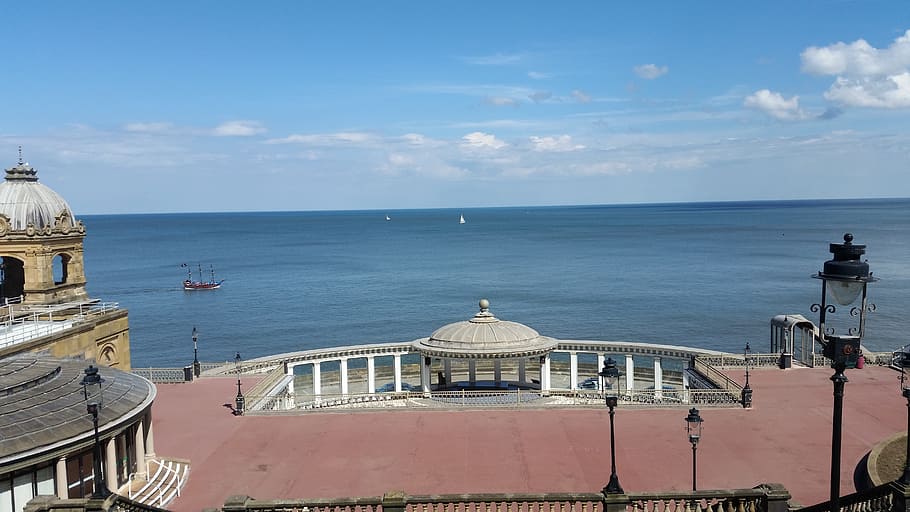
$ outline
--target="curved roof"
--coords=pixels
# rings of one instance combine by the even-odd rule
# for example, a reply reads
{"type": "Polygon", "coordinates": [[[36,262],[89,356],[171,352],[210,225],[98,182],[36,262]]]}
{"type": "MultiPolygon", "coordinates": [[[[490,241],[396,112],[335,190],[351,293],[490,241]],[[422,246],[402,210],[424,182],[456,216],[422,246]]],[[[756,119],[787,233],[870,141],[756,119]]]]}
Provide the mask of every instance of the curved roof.
{"type": "MultiPolygon", "coordinates": [[[[87,412],[82,382],[88,362],[83,360],[57,359],[28,354],[0,359],[0,460],[41,452],[56,444],[73,441],[77,438],[91,436],[93,431],[92,417],[87,412]]],[[[101,395],[102,401],[99,411],[99,429],[103,431],[108,424],[116,424],[142,410],[154,400],[156,390],[152,383],[136,375],[107,367],[100,367],[99,373],[103,379],[101,395]]]]}
{"type": "Polygon", "coordinates": [[[489,310],[489,300],[481,299],[479,303],[481,311],[468,320],[449,324],[438,329],[428,338],[414,342],[415,348],[423,354],[430,356],[461,358],[511,358],[528,357],[547,353],[556,347],[558,340],[540,335],[537,331],[523,324],[497,319],[489,310]]]}
{"type": "Polygon", "coordinates": [[[10,229],[17,231],[25,230],[30,223],[38,229],[42,229],[48,226],[54,226],[56,217],[65,212],[69,219],[75,223],[75,219],[67,202],[58,194],[50,188],[38,182],[37,171],[26,162],[22,162],[21,151],[18,165],[6,169],[5,181],[0,186],[0,214],[6,215],[9,219],[10,229]]]}

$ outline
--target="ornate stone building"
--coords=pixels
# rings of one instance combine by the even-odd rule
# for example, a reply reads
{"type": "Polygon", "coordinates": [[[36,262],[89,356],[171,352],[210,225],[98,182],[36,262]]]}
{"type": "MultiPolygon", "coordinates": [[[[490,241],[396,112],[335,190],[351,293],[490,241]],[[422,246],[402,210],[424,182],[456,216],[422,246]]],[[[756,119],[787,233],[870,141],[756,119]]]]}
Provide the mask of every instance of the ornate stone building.
{"type": "Polygon", "coordinates": [[[37,171],[22,159],[21,147],[18,164],[6,170],[5,180],[0,186],[0,302],[3,306],[0,330],[0,357],[21,352],[43,352],[56,357],[70,357],[94,359],[103,365],[115,366],[128,371],[130,367],[127,311],[88,297],[83,255],[83,243],[86,233],[85,225],[76,219],[68,204],[59,194],[38,181],[37,171]]]}

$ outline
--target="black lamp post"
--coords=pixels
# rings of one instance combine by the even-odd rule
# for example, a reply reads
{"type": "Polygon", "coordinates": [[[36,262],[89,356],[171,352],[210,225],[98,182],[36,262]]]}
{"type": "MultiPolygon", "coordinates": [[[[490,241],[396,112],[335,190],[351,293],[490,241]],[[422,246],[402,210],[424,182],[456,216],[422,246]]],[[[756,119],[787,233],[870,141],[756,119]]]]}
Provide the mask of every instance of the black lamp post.
{"type": "Polygon", "coordinates": [[[244,415],[245,399],[241,390],[241,376],[242,372],[241,359],[239,352],[236,352],[235,360],[237,375],[237,394],[235,400],[236,407],[234,412],[238,415],[244,415]]]}
{"type": "Polygon", "coordinates": [[[901,376],[900,380],[902,393],[902,396],[907,399],[908,415],[907,413],[908,438],[904,468],[902,475],[898,481],[902,484],[906,486],[910,485],[910,383],[905,369],[910,368],[910,345],[905,345],[898,355],[896,362],[901,369],[901,376]]]}
{"type": "Polygon", "coordinates": [[[194,350],[193,373],[195,377],[199,377],[201,372],[200,369],[200,364],[198,358],[198,347],[197,342],[198,340],[196,327],[194,325],[192,332],[192,338],[194,350]]]}
{"type": "Polygon", "coordinates": [[[111,493],[107,488],[106,481],[102,465],[102,453],[98,425],[100,408],[103,402],[102,385],[105,381],[98,372],[98,368],[91,365],[84,370],[84,376],[81,382],[83,389],[87,413],[92,416],[94,431],[93,462],[93,487],[92,498],[105,498],[111,493]],[[94,390],[97,385],[97,391],[94,390]]]}
{"type": "Polygon", "coordinates": [[[743,408],[751,408],[752,404],[752,398],[753,390],[751,389],[749,380],[750,376],[751,352],[749,343],[747,342],[744,349],[745,380],[744,386],[741,392],[741,403],[743,408]]]}
{"type": "Polygon", "coordinates": [[[697,446],[701,436],[702,426],[703,420],[699,414],[698,409],[693,407],[689,411],[688,415],[685,419],[686,423],[686,428],[689,440],[692,446],[692,487],[693,491],[697,490],[697,472],[697,455],[697,446]]]}
{"type": "Polygon", "coordinates": [[[616,382],[620,374],[615,362],[612,358],[607,358],[601,371],[598,375],[602,378],[606,404],[609,409],[610,425],[611,474],[608,484],[602,491],[606,494],[621,494],[624,492],[619,483],[616,468],[615,445],[614,414],[614,410],[618,402],[618,393],[616,387],[616,382]]]}
{"type": "Polygon", "coordinates": [[[834,391],[832,438],[832,455],[830,485],[830,511],[839,512],[841,439],[844,386],[848,380],[843,371],[856,366],[864,333],[866,312],[875,310],[874,304],[867,304],[867,284],[876,281],[869,269],[868,263],[859,259],[865,252],[865,245],[853,245],[853,234],[848,233],[843,236],[844,244],[830,244],[829,249],[833,255],[832,259],[825,262],[822,270],[811,277],[822,280],[821,303],[811,305],[811,311],[819,313],[818,340],[823,348],[823,354],[832,361],[835,372],[830,379],[833,383],[834,391]],[[837,336],[834,328],[826,327],[826,315],[836,313],[836,305],[827,303],[828,293],[838,305],[847,306],[854,303],[861,297],[861,305],[850,308],[850,316],[859,317],[858,327],[847,328],[847,335],[837,336]]]}

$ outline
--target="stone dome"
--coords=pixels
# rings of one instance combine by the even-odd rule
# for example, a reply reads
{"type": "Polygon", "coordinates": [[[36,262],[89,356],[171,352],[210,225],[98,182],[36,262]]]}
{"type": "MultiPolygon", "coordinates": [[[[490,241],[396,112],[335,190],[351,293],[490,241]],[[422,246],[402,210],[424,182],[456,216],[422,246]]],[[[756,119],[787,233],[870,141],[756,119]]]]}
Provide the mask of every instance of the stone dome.
{"type": "Polygon", "coordinates": [[[416,349],[426,356],[461,358],[512,358],[529,357],[544,354],[554,349],[558,342],[552,338],[542,336],[532,328],[520,323],[498,320],[489,310],[489,300],[481,299],[479,303],[480,311],[468,320],[449,324],[437,329],[429,338],[415,342],[416,349]]]}
{"type": "Polygon", "coordinates": [[[38,231],[55,225],[57,218],[63,216],[63,222],[68,225],[72,225],[76,222],[72,212],[66,201],[58,194],[50,188],[38,182],[37,171],[26,162],[22,161],[21,150],[17,166],[6,169],[5,181],[0,184],[0,213],[6,216],[9,220],[9,229],[15,231],[25,230],[31,223],[38,231]]]}

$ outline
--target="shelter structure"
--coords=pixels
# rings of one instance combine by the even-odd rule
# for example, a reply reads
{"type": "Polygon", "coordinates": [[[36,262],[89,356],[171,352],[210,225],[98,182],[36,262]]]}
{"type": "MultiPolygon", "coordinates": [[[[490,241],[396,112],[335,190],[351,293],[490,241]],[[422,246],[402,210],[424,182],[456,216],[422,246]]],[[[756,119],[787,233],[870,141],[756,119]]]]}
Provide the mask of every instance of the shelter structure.
{"type": "Polygon", "coordinates": [[[62,498],[77,498],[91,495],[100,479],[95,473],[94,453],[96,438],[92,414],[86,413],[89,401],[98,404],[97,441],[100,445],[101,469],[108,492],[114,492],[134,475],[145,477],[146,458],[154,456],[151,410],[157,391],[152,383],[137,375],[110,368],[98,370],[100,390],[87,390],[83,382],[89,363],[82,360],[58,359],[30,354],[20,354],[0,359],[0,449],[0,510],[18,512],[35,496],[52,494],[62,498]]]}
{"type": "Polygon", "coordinates": [[[414,341],[414,348],[422,355],[421,374],[421,386],[424,393],[433,390],[486,389],[535,389],[550,391],[550,352],[558,345],[558,339],[543,336],[524,324],[497,319],[489,310],[490,302],[482,298],[479,302],[480,311],[468,320],[448,324],[436,330],[430,337],[414,341]],[[468,366],[468,380],[461,382],[452,382],[452,365],[466,361],[468,366]],[[502,376],[502,366],[504,361],[517,363],[517,381],[503,381],[502,376]],[[478,379],[478,362],[492,362],[492,380],[478,379]],[[432,385],[432,365],[434,360],[441,361],[443,368],[439,373],[436,385],[432,385]],[[529,364],[539,367],[539,380],[528,379],[527,370],[529,364]]]}

